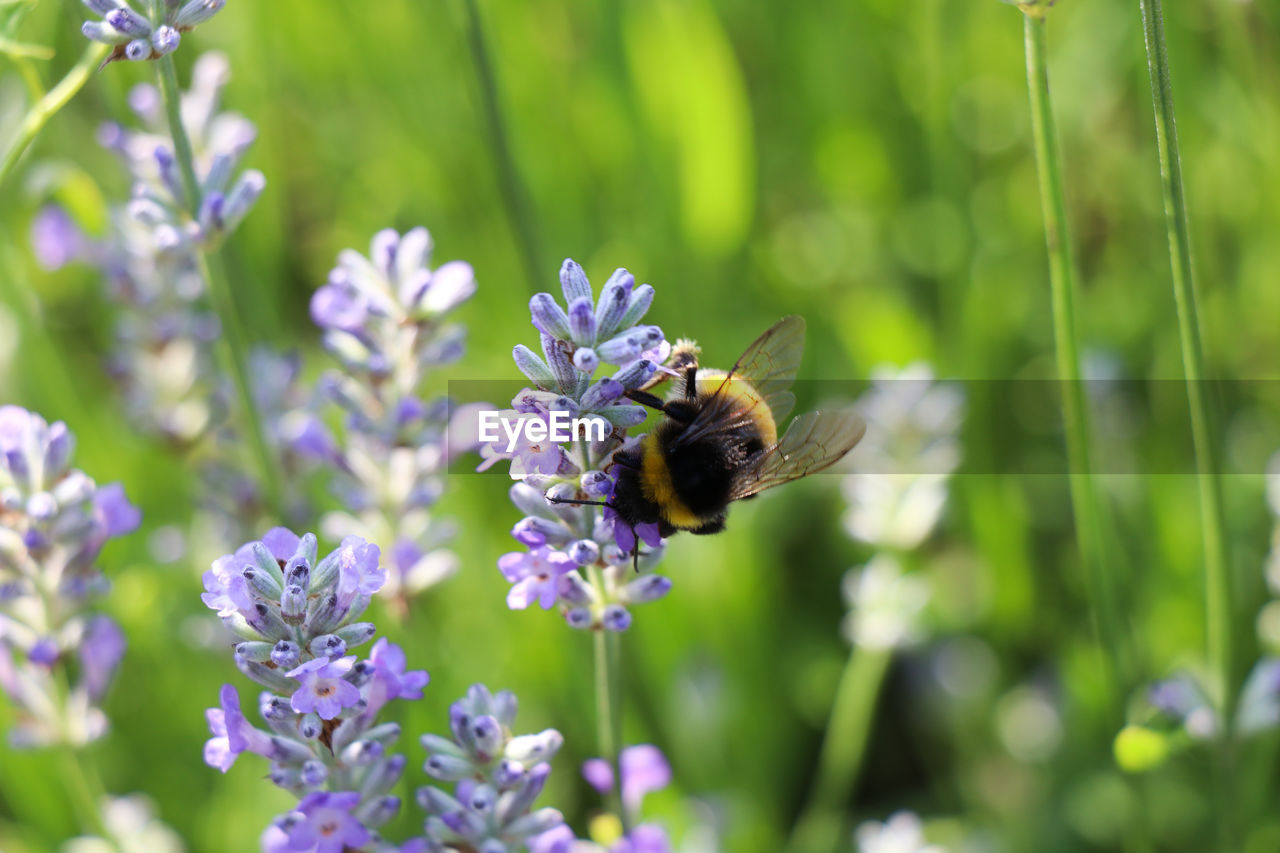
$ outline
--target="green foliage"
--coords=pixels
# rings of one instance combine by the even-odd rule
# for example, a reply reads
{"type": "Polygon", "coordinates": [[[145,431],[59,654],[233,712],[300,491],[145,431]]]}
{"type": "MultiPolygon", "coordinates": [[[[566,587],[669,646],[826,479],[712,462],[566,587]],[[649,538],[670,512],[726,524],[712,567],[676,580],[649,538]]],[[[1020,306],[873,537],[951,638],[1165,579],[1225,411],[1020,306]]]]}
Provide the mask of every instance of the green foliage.
{"type": "MultiPolygon", "coordinates": [[[[1055,377],[1048,283],[1017,10],[996,1],[842,2],[484,0],[480,4],[512,151],[546,259],[578,258],[595,281],[622,265],[659,290],[651,316],[672,337],[697,337],[707,362],[725,364],[760,330],[787,312],[806,315],[810,332],[803,377],[862,380],[877,363],[929,359],[943,378],[1037,380],[1055,377]]],[[[942,529],[918,557],[940,598],[934,643],[894,661],[880,696],[850,824],[905,808],[945,819],[939,838],[992,837],[1002,850],[1119,850],[1143,822],[1158,850],[1205,850],[1215,833],[1208,758],[1196,747],[1165,755],[1164,734],[1113,727],[1112,709],[1141,699],[1102,695],[1101,666],[1073,534],[1057,392],[971,382],[960,475],[942,529]],[[1017,729],[1029,684],[1049,695],[1061,726],[1056,742],[1030,750],[1017,729]],[[970,689],[949,693],[932,673],[960,661],[970,689]]],[[[343,246],[363,247],[377,228],[428,225],[440,259],[469,259],[481,290],[459,313],[472,332],[459,377],[509,378],[511,345],[532,342],[525,275],[492,157],[461,8],[451,3],[234,0],[175,55],[183,81],[198,50],[220,48],[232,58],[228,105],[260,126],[248,163],[267,173],[268,191],[228,248],[228,273],[249,301],[249,337],[302,350],[312,377],[326,363],[306,303],[343,246]]],[[[157,558],[155,531],[189,524],[199,497],[186,460],[131,428],[104,372],[112,307],[89,270],[38,271],[26,245],[30,220],[44,201],[59,199],[91,230],[102,226],[102,200],[126,197],[111,156],[93,142],[100,121],[127,118],[126,93],[153,69],[119,62],[95,76],[50,122],[0,192],[0,398],[66,421],[79,438],[78,464],[100,481],[122,480],[144,513],[144,528],[103,555],[116,588],[106,603],[131,640],[121,676],[106,704],[114,732],[90,749],[111,792],[144,791],[196,851],[254,850],[261,827],[290,802],[248,757],[224,777],[201,762],[204,715],[225,680],[247,687],[224,649],[208,646],[216,618],[199,603],[200,572],[233,542],[199,542],[173,563],[157,558]]],[[[625,743],[659,743],[671,758],[677,786],[650,804],[676,834],[714,818],[726,851],[780,850],[803,803],[847,649],[840,635],[840,576],[869,555],[841,533],[838,478],[818,477],[735,508],[724,536],[674,538],[665,563],[677,585],[667,599],[643,608],[625,639],[625,743]]],[[[1102,358],[1121,376],[1154,381],[1094,406],[1096,462],[1114,530],[1112,561],[1128,567],[1120,593],[1146,681],[1201,659],[1205,643],[1199,511],[1137,3],[1072,0],[1050,13],[1049,61],[1081,290],[1076,310],[1086,364],[1102,358]]],[[[1268,380],[1280,358],[1280,242],[1280,8],[1269,2],[1170,4],[1166,24],[1175,77],[1209,376],[1268,380]]],[[[495,559],[513,545],[503,476],[454,474],[440,511],[459,519],[462,573],[399,616],[373,615],[433,679],[424,700],[400,711],[408,734],[444,727],[449,703],[475,680],[520,694],[522,726],[559,728],[567,737],[548,794],[582,829],[599,800],[575,775],[595,749],[590,637],[569,631],[553,613],[507,611],[495,559]]],[[[1261,568],[1271,532],[1260,473],[1279,444],[1275,387],[1263,381],[1224,391],[1226,533],[1234,544],[1239,659],[1256,659],[1253,618],[1265,598],[1261,568]]],[[[53,761],[0,746],[0,850],[48,851],[76,829],[53,761]]],[[[54,48],[50,62],[22,59],[49,89],[83,52],[76,3],[0,3],[0,21],[32,9],[7,39],[54,48]]],[[[1276,740],[1266,736],[1241,750],[1240,849],[1275,849],[1276,740]]],[[[11,138],[27,78],[8,56],[0,58],[0,141],[11,138]]],[[[407,733],[407,791],[424,781],[419,748],[407,733]]],[[[412,806],[387,834],[408,833],[416,820],[412,806]]]]}

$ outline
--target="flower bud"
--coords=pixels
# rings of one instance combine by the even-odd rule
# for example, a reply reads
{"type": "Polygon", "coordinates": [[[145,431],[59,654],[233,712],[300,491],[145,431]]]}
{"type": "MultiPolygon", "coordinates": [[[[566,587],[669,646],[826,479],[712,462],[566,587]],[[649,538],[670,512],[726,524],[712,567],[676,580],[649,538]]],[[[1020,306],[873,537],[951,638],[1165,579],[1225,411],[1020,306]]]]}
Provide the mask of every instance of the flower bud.
{"type": "Polygon", "coordinates": [[[235,647],[235,655],[256,663],[266,663],[272,659],[272,651],[274,647],[270,642],[248,641],[239,643],[235,647]]]}
{"type": "Polygon", "coordinates": [[[533,296],[529,304],[533,324],[545,335],[555,339],[566,340],[571,338],[568,316],[549,293],[538,293],[533,296]]]}
{"type": "Polygon", "coordinates": [[[601,337],[610,337],[619,329],[630,302],[630,294],[634,284],[634,276],[624,269],[617,269],[603,287],[596,311],[597,325],[597,335],[601,337]]]}
{"type": "Polygon", "coordinates": [[[563,262],[560,272],[560,279],[564,296],[567,304],[571,304],[578,300],[584,299],[589,302],[592,297],[591,287],[584,271],[580,265],[571,259],[567,259],[563,262]]]}
{"type": "Polygon", "coordinates": [[[539,356],[526,346],[518,344],[513,350],[513,355],[517,368],[532,382],[541,389],[547,389],[554,385],[556,380],[549,366],[539,356]]]}
{"type": "Polygon", "coordinates": [[[591,297],[587,296],[572,300],[569,304],[568,318],[571,339],[580,347],[589,347],[595,342],[596,334],[596,320],[591,297]]]}

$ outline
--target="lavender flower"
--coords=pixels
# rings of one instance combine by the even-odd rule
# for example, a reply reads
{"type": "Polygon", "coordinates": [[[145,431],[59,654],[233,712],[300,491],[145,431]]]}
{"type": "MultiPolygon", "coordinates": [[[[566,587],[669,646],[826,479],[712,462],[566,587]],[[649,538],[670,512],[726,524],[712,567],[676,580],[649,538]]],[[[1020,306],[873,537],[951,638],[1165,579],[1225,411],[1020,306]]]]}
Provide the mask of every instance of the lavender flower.
{"type": "MultiPolygon", "coordinates": [[[[645,744],[624,748],[619,754],[618,765],[623,816],[607,814],[597,816],[591,823],[591,840],[577,839],[568,826],[560,826],[542,835],[529,846],[532,853],[673,853],[674,848],[665,829],[657,824],[641,822],[640,816],[644,795],[664,788],[672,781],[671,769],[665,757],[657,747],[645,744]],[[632,827],[627,831],[622,830],[624,825],[632,827]]],[[[587,782],[602,795],[612,792],[615,786],[614,768],[607,760],[593,757],[584,763],[582,773],[587,782]]]]}
{"type": "Polygon", "coordinates": [[[186,849],[175,831],[156,817],[153,803],[144,795],[134,794],[125,796],[103,798],[101,809],[105,833],[103,837],[77,837],[69,840],[60,849],[62,853],[181,853],[186,849]]]}
{"type": "Polygon", "coordinates": [[[70,467],[75,441],[63,422],[49,424],[37,414],[12,405],[0,407],[0,687],[15,704],[19,718],[10,735],[16,745],[27,746],[55,743],[83,744],[101,735],[107,720],[95,705],[105,693],[124,652],[124,637],[109,617],[85,611],[90,599],[106,592],[109,585],[95,563],[107,540],[135,530],[141,518],[118,484],[99,487],[83,471],[70,467]],[[59,684],[68,668],[75,678],[68,698],[59,684]]]}
{"type": "Polygon", "coordinates": [[[513,527],[512,536],[529,550],[507,553],[498,560],[498,568],[512,587],[506,600],[511,609],[524,609],[535,603],[546,610],[556,604],[570,626],[585,629],[625,630],[631,624],[630,606],[662,598],[670,589],[670,580],[651,571],[664,549],[655,525],[626,526],[608,506],[573,505],[574,500],[608,504],[616,482],[606,471],[614,452],[627,445],[627,430],[644,422],[647,412],[624,397],[625,391],[649,386],[656,382],[672,349],[657,326],[639,325],[653,300],[653,287],[635,284],[633,275],[621,268],[604,285],[597,300],[581,266],[567,259],[559,272],[566,309],[549,293],[536,294],[530,302],[531,320],[540,333],[541,355],[520,344],[512,352],[517,366],[533,385],[521,391],[502,415],[505,420],[534,419],[549,421],[556,413],[605,423],[604,441],[577,440],[566,445],[528,440],[526,430],[513,448],[504,447],[505,438],[481,448],[484,469],[506,458],[514,484],[509,494],[514,505],[526,515],[513,527]],[[608,376],[596,377],[602,363],[617,366],[608,376]],[[645,544],[634,572],[637,538],[645,544]]]}
{"type": "Polygon", "coordinates": [[[963,413],[963,398],[957,388],[936,382],[931,368],[921,363],[899,370],[883,366],[872,372],[872,387],[859,402],[858,409],[867,423],[867,436],[850,454],[850,466],[859,472],[845,480],[845,495],[850,504],[844,524],[852,537],[877,547],[909,550],[921,544],[935,528],[947,499],[947,480],[961,460],[957,434],[963,413]]]}
{"type": "Polygon", "coordinates": [[[847,640],[852,644],[870,649],[892,649],[911,645],[923,639],[921,616],[930,599],[931,591],[927,581],[914,575],[904,573],[899,560],[890,553],[877,553],[864,567],[847,572],[842,585],[843,595],[850,609],[845,619],[843,631],[847,640]]]}
{"type": "Polygon", "coordinates": [[[915,813],[908,811],[897,811],[884,822],[868,821],[861,823],[856,830],[855,837],[858,853],[945,853],[945,848],[926,842],[923,822],[915,813]]]}
{"type": "Polygon", "coordinates": [[[265,178],[260,171],[250,170],[237,174],[238,165],[256,138],[256,127],[236,113],[220,112],[221,91],[229,79],[229,65],[223,54],[203,54],[193,67],[191,87],[182,97],[183,125],[192,145],[193,164],[200,190],[200,210],[194,218],[189,213],[160,93],[150,84],[139,84],[130,93],[129,102],[141,126],[135,130],[109,123],[98,130],[99,141],[121,157],[133,180],[132,198],[126,209],[129,216],[149,229],[155,252],[186,253],[215,248],[235,230],[265,189],[265,178]]]}
{"type": "MultiPolygon", "coordinates": [[[[49,267],[77,259],[101,269],[110,301],[119,306],[113,352],[107,367],[124,392],[127,413],[142,427],[186,448],[210,432],[226,413],[228,392],[216,369],[212,349],[221,332],[217,318],[205,303],[207,286],[198,254],[224,240],[248,211],[263,183],[261,173],[247,172],[234,179],[237,164],[257,135],[253,124],[237,114],[220,111],[220,93],[229,78],[229,66],[224,56],[209,52],[194,63],[191,87],[182,97],[183,122],[191,142],[205,210],[196,220],[187,213],[159,92],[152,85],[137,85],[128,96],[137,126],[105,125],[98,131],[99,142],[119,155],[133,188],[131,201],[113,207],[106,238],[95,239],[81,233],[63,210],[46,208],[33,227],[32,242],[42,263],[49,267]]],[[[120,11],[124,6],[102,0],[100,11],[120,11]]]]}
{"type": "Polygon", "coordinates": [[[127,0],[84,0],[84,4],[103,19],[84,22],[82,33],[91,40],[115,47],[104,64],[122,59],[138,62],[158,59],[176,50],[181,40],[181,34],[206,21],[223,8],[226,0],[165,0],[159,7],[159,20],[154,20],[132,8],[127,0]]]}
{"type": "Polygon", "coordinates": [[[312,297],[311,314],[324,333],[324,345],[343,367],[325,374],[318,386],[320,402],[336,407],[345,417],[339,439],[323,434],[313,418],[304,429],[295,424],[297,445],[336,472],[332,487],[346,509],[326,515],[321,526],[331,536],[357,535],[392,542],[386,594],[403,606],[406,598],[442,581],[457,570],[457,557],[442,547],[453,535],[453,525],[435,518],[430,510],[443,491],[443,477],[448,461],[449,402],[444,398],[426,399],[426,383],[434,370],[457,360],[462,354],[465,328],[449,321],[449,315],[476,292],[471,265],[456,260],[431,269],[432,238],[424,227],[401,234],[389,229],[374,235],[368,258],[351,249],[342,252],[327,281],[312,297]]]}
{"type": "MultiPolygon", "coordinates": [[[[306,388],[299,381],[302,363],[296,352],[283,354],[257,346],[248,355],[250,385],[256,411],[264,429],[266,439],[292,487],[285,490],[283,511],[289,520],[313,517],[306,489],[297,487],[319,467],[325,448],[333,445],[333,437],[321,421],[310,411],[306,388]]],[[[248,455],[241,432],[225,422],[205,436],[207,451],[199,470],[206,487],[201,494],[202,505],[211,513],[218,528],[215,541],[240,540],[252,530],[260,528],[261,520],[268,511],[263,485],[254,459],[248,455]]],[[[232,390],[220,375],[218,397],[229,398],[232,390]]]]}
{"type": "Polygon", "coordinates": [[[533,804],[544,787],[551,769],[549,763],[564,741],[559,732],[549,729],[537,734],[511,736],[517,705],[516,697],[507,690],[494,694],[478,683],[450,708],[451,738],[425,734],[421,740],[429,755],[424,769],[432,778],[455,784],[452,793],[436,787],[424,787],[418,791],[418,803],[427,813],[423,851],[470,850],[498,853],[523,849],[538,837],[564,824],[560,812],[552,808],[533,809],[533,804]]]}
{"type": "Polygon", "coordinates": [[[406,759],[388,751],[401,734],[398,724],[378,721],[379,713],[394,699],[420,699],[429,676],[423,671],[407,671],[404,651],[381,637],[364,661],[347,652],[371,640],[377,631],[373,623],[356,621],[386,580],[378,548],[356,537],[347,537],[338,548],[319,560],[315,536],[278,528],[214,562],[205,576],[203,600],[242,641],[235,646],[236,667],[266,689],[258,695],[258,711],[268,731],[251,724],[242,711],[238,691],[228,683],[220,691],[219,706],[206,711],[211,737],[203,750],[206,763],[227,773],[242,753],[254,753],[270,760],[270,780],[299,797],[298,807],[276,820],[263,835],[263,849],[329,851],[360,848],[391,849],[375,831],[396,814],[401,800],[390,793],[402,774],[406,759]]]}

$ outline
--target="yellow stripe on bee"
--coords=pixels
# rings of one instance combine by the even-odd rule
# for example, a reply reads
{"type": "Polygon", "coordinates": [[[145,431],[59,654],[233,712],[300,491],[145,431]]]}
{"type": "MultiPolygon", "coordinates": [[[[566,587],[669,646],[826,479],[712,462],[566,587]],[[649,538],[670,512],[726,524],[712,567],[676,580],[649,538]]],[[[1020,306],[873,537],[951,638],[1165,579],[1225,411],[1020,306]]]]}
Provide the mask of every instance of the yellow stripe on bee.
{"type": "MultiPolygon", "coordinates": [[[[655,431],[644,437],[642,457],[641,481],[645,497],[657,505],[664,519],[673,526],[684,529],[695,529],[702,526],[708,519],[697,515],[682,501],[677,493],[662,449],[655,431]]],[[[757,389],[744,379],[733,377],[721,393],[725,394],[737,403],[736,409],[751,418],[759,431],[766,448],[777,442],[777,428],[772,413],[757,389]]],[[[700,398],[716,393],[728,375],[723,371],[700,369],[697,376],[697,391],[700,398]]],[[[677,388],[673,394],[674,398],[684,397],[683,388],[677,388]]]]}
{"type": "Polygon", "coordinates": [[[652,432],[643,439],[641,481],[645,497],[657,505],[662,515],[668,523],[678,528],[691,529],[701,526],[702,520],[688,508],[676,493],[663,451],[658,442],[656,432],[652,432]]]}
{"type": "MultiPolygon", "coordinates": [[[[748,415],[755,423],[761,434],[761,438],[766,448],[771,446],[777,442],[777,427],[772,413],[760,392],[746,380],[733,376],[721,393],[736,401],[740,410],[748,415]]],[[[699,369],[697,376],[697,389],[699,397],[714,394],[721,386],[727,374],[723,371],[704,369],[699,369]]]]}

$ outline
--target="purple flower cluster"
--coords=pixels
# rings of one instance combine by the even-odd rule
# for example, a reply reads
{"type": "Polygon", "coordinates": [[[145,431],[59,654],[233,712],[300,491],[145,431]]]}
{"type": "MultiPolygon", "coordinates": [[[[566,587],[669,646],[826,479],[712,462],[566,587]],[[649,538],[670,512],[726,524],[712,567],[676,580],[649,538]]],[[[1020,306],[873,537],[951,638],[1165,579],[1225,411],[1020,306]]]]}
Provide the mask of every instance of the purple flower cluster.
{"type": "MultiPolygon", "coordinates": [[[[248,372],[255,408],[265,431],[265,436],[290,484],[281,498],[286,519],[311,518],[311,506],[306,489],[297,487],[316,467],[322,449],[333,444],[327,429],[309,409],[306,388],[299,380],[303,362],[296,352],[282,353],[260,346],[249,351],[248,372]]],[[[215,528],[211,535],[215,541],[236,541],[259,529],[268,513],[260,471],[245,446],[242,433],[225,420],[205,438],[209,451],[201,463],[200,472],[204,487],[199,498],[215,528]]],[[[231,388],[223,388],[221,395],[230,397],[231,388]]]]}
{"type": "Polygon", "coordinates": [[[521,391],[503,417],[548,420],[558,412],[573,418],[604,420],[605,440],[576,440],[565,445],[527,440],[526,430],[511,451],[497,445],[482,446],[483,469],[502,459],[511,459],[511,476],[521,481],[510,490],[511,501],[525,514],[511,533],[528,550],[504,554],[497,566],[511,587],[506,600],[511,609],[524,609],[535,603],[546,610],[557,604],[568,623],[575,628],[625,630],[631,623],[629,606],[658,599],[670,590],[670,579],[650,572],[664,547],[654,524],[635,529],[623,523],[608,506],[566,503],[580,501],[608,504],[616,481],[607,472],[612,455],[627,442],[626,431],[647,419],[646,410],[624,397],[625,391],[647,387],[659,380],[672,350],[659,327],[639,324],[651,304],[655,290],[647,283],[636,287],[633,275],[621,268],[607,280],[597,300],[583,269],[570,259],[565,261],[559,274],[567,308],[562,308],[550,293],[537,293],[530,302],[532,321],[540,333],[541,355],[520,344],[514,349],[515,364],[534,385],[521,391]],[[611,375],[596,378],[601,363],[617,366],[611,375]],[[633,572],[637,536],[646,545],[633,572]]]}
{"type": "Polygon", "coordinates": [[[131,201],[112,209],[107,236],[100,240],[84,235],[64,210],[50,205],[38,215],[31,232],[36,259],[49,270],[73,260],[81,260],[101,269],[111,302],[119,307],[110,370],[124,392],[127,411],[138,425],[184,447],[198,441],[222,418],[228,397],[216,370],[212,347],[221,334],[217,316],[205,305],[207,288],[199,252],[224,238],[250,209],[264,185],[262,173],[251,171],[232,181],[236,166],[257,135],[252,123],[237,114],[220,111],[220,93],[230,77],[226,57],[210,52],[194,63],[191,87],[182,97],[182,112],[203,194],[201,218],[193,221],[183,205],[178,169],[159,91],[144,83],[131,90],[128,101],[138,121],[135,130],[111,122],[99,129],[99,142],[119,155],[133,188],[131,201]]]}
{"type": "Polygon", "coordinates": [[[102,698],[124,653],[125,641],[120,629],[107,616],[86,612],[89,599],[107,592],[108,584],[95,562],[106,541],[136,529],[141,519],[118,483],[100,487],[81,470],[70,467],[75,440],[62,421],[49,425],[42,417],[17,406],[0,406],[0,688],[15,704],[20,715],[10,737],[18,745],[57,743],[83,744],[101,735],[107,723],[95,704],[102,698]],[[68,669],[75,676],[69,697],[59,685],[68,669]]]}
{"type": "Polygon", "coordinates": [[[208,20],[224,7],[226,0],[165,0],[159,6],[160,20],[152,20],[146,15],[135,11],[126,0],[83,0],[84,4],[103,19],[84,22],[81,32],[91,40],[115,47],[107,62],[123,59],[136,62],[157,59],[176,50],[181,40],[181,34],[208,20]]]}
{"type": "MultiPolygon", "coordinates": [[[[645,794],[667,787],[671,780],[671,769],[665,757],[657,747],[645,744],[624,748],[618,756],[618,771],[620,795],[625,820],[593,822],[592,840],[577,839],[567,824],[556,827],[536,839],[530,846],[531,853],[672,853],[674,848],[665,829],[657,824],[641,822],[640,812],[645,794]]],[[[611,794],[615,786],[614,767],[605,759],[593,758],[585,762],[582,769],[583,776],[590,785],[603,795],[611,794]]]]}
{"type": "Polygon", "coordinates": [[[452,526],[435,518],[430,510],[443,490],[448,453],[449,402],[445,398],[426,399],[426,383],[433,371],[462,357],[465,328],[448,320],[450,313],[474,294],[477,285],[470,264],[456,260],[431,269],[432,241],[427,229],[419,227],[402,234],[387,228],[374,236],[368,257],[353,250],[343,250],[326,283],[315,292],[311,302],[311,316],[324,333],[324,346],[343,366],[326,374],[319,383],[320,400],[341,410],[343,421],[339,442],[312,419],[295,431],[304,450],[325,461],[336,474],[333,486],[345,508],[325,517],[321,528],[330,536],[358,535],[392,543],[386,594],[400,601],[450,576],[457,568],[456,556],[441,547],[453,534],[452,526]]]}
{"type": "Polygon", "coordinates": [[[378,715],[392,699],[419,699],[428,680],[426,671],[409,671],[403,650],[381,637],[364,661],[347,651],[371,640],[377,630],[371,622],[356,622],[386,579],[378,547],[353,536],[320,560],[315,537],[278,528],[214,562],[204,577],[204,601],[242,641],[235,646],[236,667],[265,689],[258,695],[258,711],[268,730],[253,726],[243,713],[237,688],[227,683],[220,692],[219,706],[206,712],[212,736],[203,750],[206,763],[226,773],[241,753],[252,752],[271,761],[270,780],[299,797],[298,806],[271,825],[263,836],[264,850],[335,851],[385,846],[375,830],[396,814],[401,800],[390,793],[404,771],[406,758],[388,751],[401,732],[398,724],[378,721],[378,715]]]}
{"type": "Polygon", "coordinates": [[[109,122],[99,130],[99,141],[120,156],[133,179],[132,194],[126,214],[148,230],[154,252],[187,253],[215,248],[242,222],[265,188],[265,176],[258,170],[237,171],[242,158],[256,138],[256,127],[242,115],[219,112],[221,91],[229,79],[229,65],[223,54],[202,54],[193,67],[191,88],[182,96],[183,125],[193,148],[193,165],[199,187],[199,209],[195,218],[190,214],[160,92],[149,84],[139,84],[130,92],[129,103],[141,126],[132,130],[109,122]]]}
{"type": "Polygon", "coordinates": [[[509,690],[494,694],[478,683],[450,708],[450,738],[426,734],[420,739],[428,754],[424,770],[434,779],[455,784],[452,793],[432,786],[419,789],[417,801],[428,814],[425,824],[425,838],[409,849],[426,853],[460,850],[506,853],[529,848],[540,837],[564,825],[560,811],[547,807],[534,810],[532,805],[542,791],[551,770],[549,763],[564,742],[559,732],[550,728],[540,733],[512,736],[518,700],[509,690]]]}

